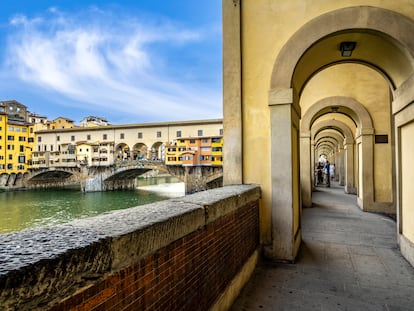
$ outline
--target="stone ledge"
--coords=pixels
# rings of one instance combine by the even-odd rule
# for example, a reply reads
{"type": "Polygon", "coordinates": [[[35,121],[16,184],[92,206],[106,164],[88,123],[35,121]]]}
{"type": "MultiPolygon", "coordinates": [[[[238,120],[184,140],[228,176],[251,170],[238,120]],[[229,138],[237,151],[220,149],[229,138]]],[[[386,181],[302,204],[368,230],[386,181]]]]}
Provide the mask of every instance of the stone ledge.
{"type": "Polygon", "coordinates": [[[30,309],[35,309],[60,300],[106,274],[123,268],[151,253],[201,228],[218,218],[225,215],[250,202],[258,201],[260,194],[260,187],[251,185],[228,186],[194,194],[180,199],[173,199],[123,210],[114,211],[93,217],[73,221],[67,224],[50,227],[31,229],[13,233],[0,235],[0,305],[13,310],[14,306],[23,304],[30,309]]]}
{"type": "Polygon", "coordinates": [[[227,186],[193,194],[193,195],[171,200],[178,203],[183,203],[198,204],[202,205],[206,213],[206,224],[214,221],[218,218],[233,211],[249,202],[257,200],[261,197],[261,189],[256,185],[234,185],[230,186],[227,186]]]}

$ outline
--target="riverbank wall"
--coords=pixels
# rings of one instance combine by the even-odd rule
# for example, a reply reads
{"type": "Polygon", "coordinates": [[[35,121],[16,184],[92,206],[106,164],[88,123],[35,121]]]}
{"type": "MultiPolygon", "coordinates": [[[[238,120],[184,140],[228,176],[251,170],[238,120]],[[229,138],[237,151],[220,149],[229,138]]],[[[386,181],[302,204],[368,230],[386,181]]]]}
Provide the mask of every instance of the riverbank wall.
{"type": "Polygon", "coordinates": [[[67,224],[48,228],[32,229],[0,236],[0,305],[6,310],[142,310],[147,309],[170,310],[224,310],[229,307],[254,269],[258,257],[259,243],[259,208],[260,188],[253,185],[238,185],[214,189],[179,198],[172,199],[134,208],[116,211],[90,218],[77,220],[67,224]]]}

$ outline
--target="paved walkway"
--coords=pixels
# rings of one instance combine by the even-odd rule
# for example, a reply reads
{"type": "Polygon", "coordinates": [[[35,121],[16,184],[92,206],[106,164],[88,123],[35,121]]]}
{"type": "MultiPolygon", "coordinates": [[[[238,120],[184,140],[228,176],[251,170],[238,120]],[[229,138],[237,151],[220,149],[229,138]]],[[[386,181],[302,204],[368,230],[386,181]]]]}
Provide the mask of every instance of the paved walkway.
{"type": "Polygon", "coordinates": [[[401,255],[397,247],[395,222],[386,216],[362,212],[356,205],[356,196],[344,194],[343,190],[334,183],[331,188],[318,188],[313,197],[314,208],[304,209],[302,221],[303,233],[303,245],[296,264],[279,264],[262,261],[257,267],[251,279],[233,306],[232,311],[245,310],[325,310],[329,311],[344,310],[414,310],[414,270],[401,255]]]}

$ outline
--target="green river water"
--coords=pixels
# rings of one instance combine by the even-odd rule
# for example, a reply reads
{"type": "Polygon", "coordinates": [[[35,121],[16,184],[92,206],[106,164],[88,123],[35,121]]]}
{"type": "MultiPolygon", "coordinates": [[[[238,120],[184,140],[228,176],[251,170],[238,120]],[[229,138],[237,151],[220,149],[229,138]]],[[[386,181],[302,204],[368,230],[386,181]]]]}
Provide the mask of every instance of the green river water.
{"type": "MultiPolygon", "coordinates": [[[[7,192],[0,192],[0,234],[16,231],[28,228],[53,225],[58,224],[65,223],[77,218],[82,218],[97,215],[108,211],[127,208],[163,200],[168,199],[168,197],[152,192],[139,190],[131,191],[119,191],[97,192],[82,193],[77,187],[73,189],[49,190],[34,190],[7,192]]],[[[159,179],[150,179],[145,181],[139,180],[139,185],[156,184],[160,182],[159,179]]]]}

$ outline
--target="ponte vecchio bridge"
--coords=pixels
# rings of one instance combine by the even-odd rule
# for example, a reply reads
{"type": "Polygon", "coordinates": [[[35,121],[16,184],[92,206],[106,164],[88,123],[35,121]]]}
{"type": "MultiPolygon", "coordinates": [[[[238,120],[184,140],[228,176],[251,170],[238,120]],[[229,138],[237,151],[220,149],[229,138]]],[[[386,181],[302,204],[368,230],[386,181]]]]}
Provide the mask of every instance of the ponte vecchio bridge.
{"type": "Polygon", "coordinates": [[[72,184],[80,184],[82,192],[103,191],[129,189],[131,190],[136,188],[136,178],[151,170],[157,172],[170,174],[185,183],[186,193],[191,193],[215,187],[222,184],[222,167],[216,166],[194,166],[166,165],[161,161],[134,160],[128,161],[117,161],[115,165],[111,166],[107,166],[89,167],[85,165],[81,165],[70,167],[51,167],[34,170],[29,174],[25,176],[25,186],[29,188],[56,187],[72,184]]]}

